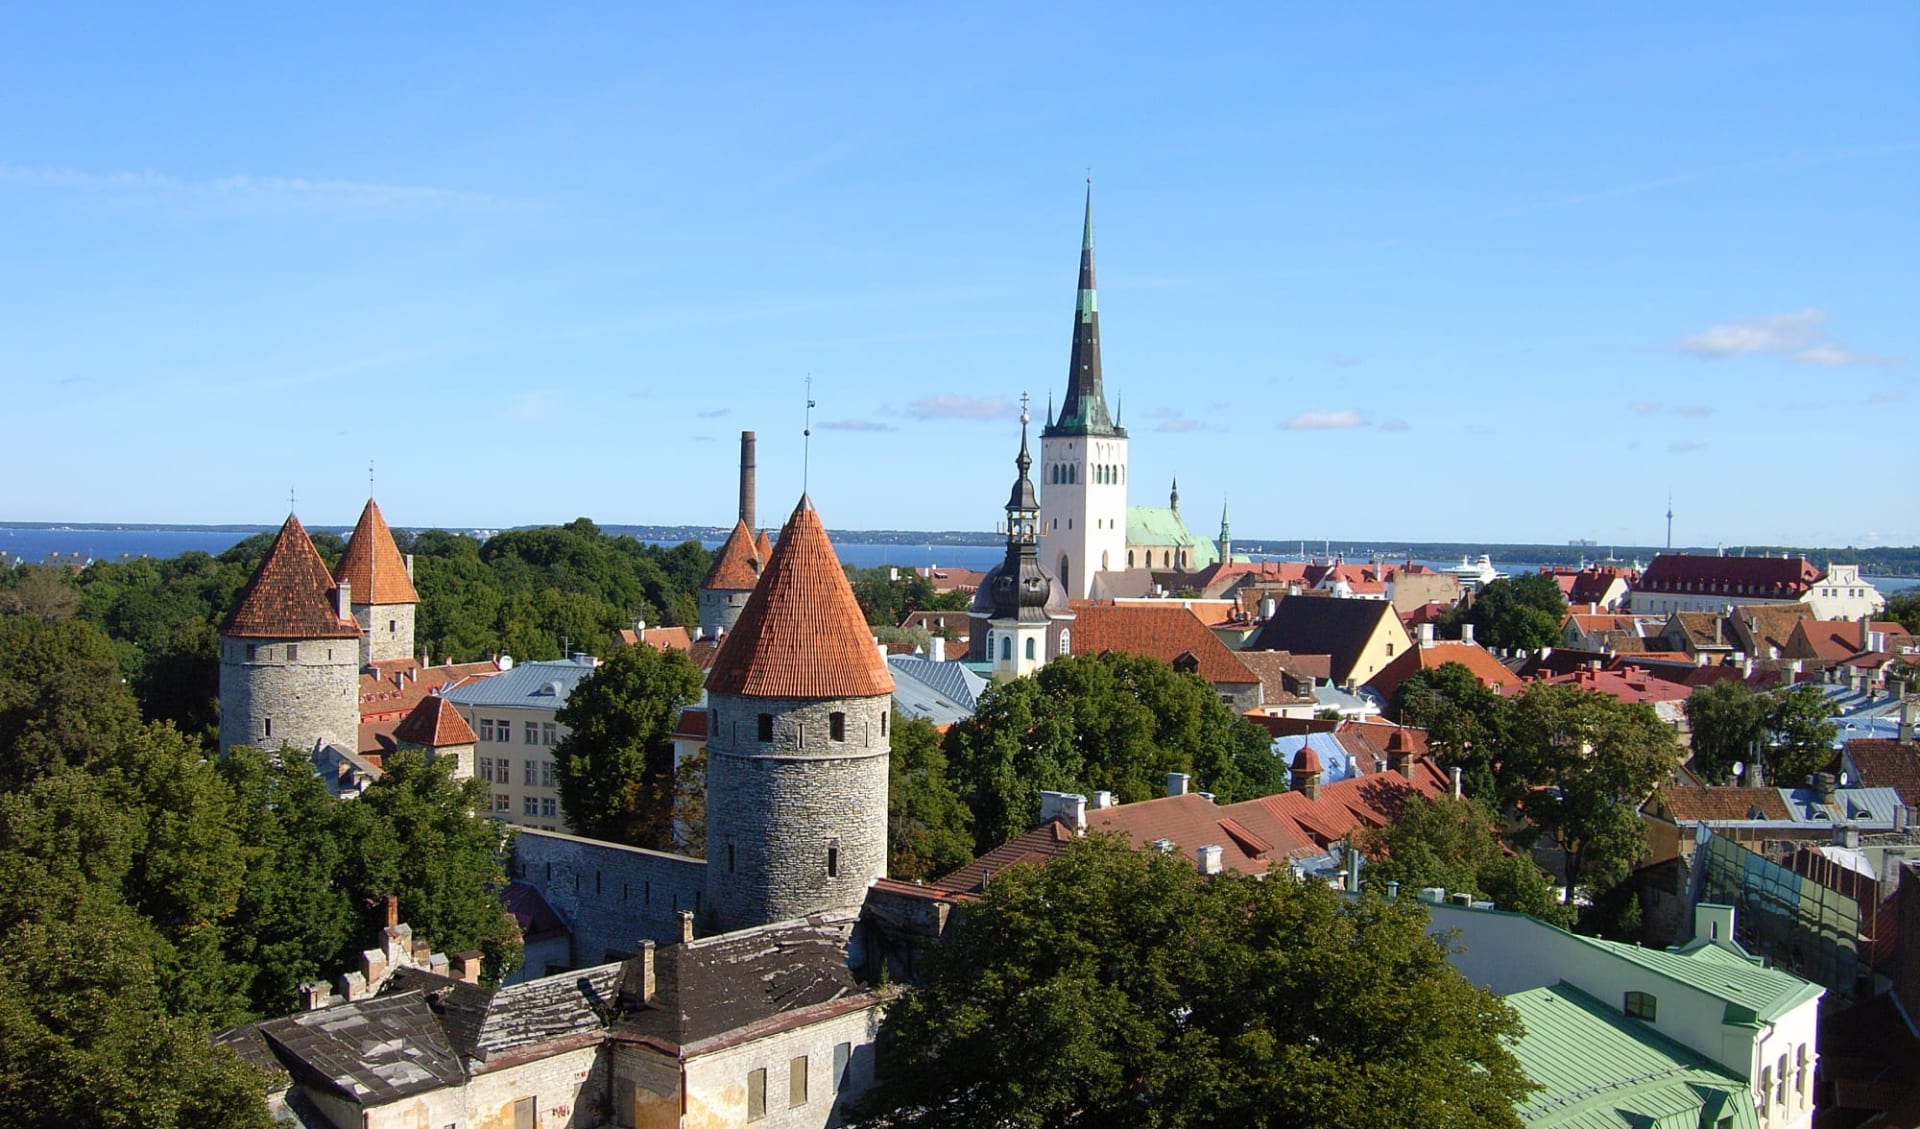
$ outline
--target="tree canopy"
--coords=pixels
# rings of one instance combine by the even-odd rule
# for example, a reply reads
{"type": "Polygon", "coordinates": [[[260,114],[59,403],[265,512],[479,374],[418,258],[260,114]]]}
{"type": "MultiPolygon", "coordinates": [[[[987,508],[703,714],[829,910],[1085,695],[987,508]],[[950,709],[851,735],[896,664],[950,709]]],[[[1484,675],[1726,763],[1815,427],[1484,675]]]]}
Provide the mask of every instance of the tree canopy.
{"type": "Polygon", "coordinates": [[[933,878],[966,864],[973,856],[973,842],[968,830],[969,813],[949,783],[941,733],[925,718],[908,718],[895,712],[892,725],[888,801],[889,877],[907,880],[933,878]]]}
{"type": "Polygon", "coordinates": [[[1457,802],[1412,795],[1392,823],[1363,832],[1358,845],[1370,863],[1362,870],[1365,887],[1383,893],[1391,881],[1408,894],[1419,888],[1440,887],[1452,892],[1466,892],[1493,902],[1498,908],[1527,914],[1569,928],[1574,920],[1569,908],[1555,900],[1549,879],[1531,860],[1506,848],[1486,803],[1473,799],[1457,802]]]}
{"type": "Polygon", "coordinates": [[[1414,899],[1347,901],[1324,885],[1233,873],[1203,879],[1188,861],[1096,835],[1077,841],[1045,867],[1022,866],[1000,873],[932,955],[924,984],[889,1009],[891,1069],[860,1110],[868,1124],[905,1127],[1152,1126],[1161,1129],[1312,1126],[1321,1129],[1386,1125],[1519,1126],[1513,1104],[1532,1089],[1507,1044],[1520,1033],[1517,1018],[1504,1004],[1453,971],[1414,899]]]}
{"type": "Polygon", "coordinates": [[[1703,781],[1714,784],[1724,784],[1732,781],[1734,764],[1748,764],[1763,745],[1769,710],[1767,701],[1737,679],[1728,679],[1695,689],[1684,704],[1691,736],[1691,768],[1703,781]]]}
{"type": "Polygon", "coordinates": [[[1473,624],[1478,642],[1485,647],[1535,649],[1556,644],[1568,608],[1557,582],[1550,575],[1531,573],[1522,576],[1497,579],[1487,584],[1470,603],[1449,613],[1441,627],[1456,632],[1461,623],[1473,624]]]}
{"type": "MultiPolygon", "coordinates": [[[[876,627],[895,627],[914,611],[943,610],[964,612],[970,600],[968,593],[956,591],[942,594],[935,591],[930,581],[909,567],[883,565],[869,568],[843,566],[856,598],[869,624],[876,627]]],[[[955,627],[946,632],[949,638],[955,637],[955,627]]]]}
{"type": "Polygon", "coordinates": [[[1180,673],[1157,659],[1117,654],[1069,655],[1049,662],[1036,676],[1000,683],[985,690],[972,717],[950,728],[944,746],[954,784],[974,816],[974,847],[980,854],[1031,827],[1038,820],[1038,790],[1112,791],[1121,802],[1133,802],[1164,794],[1167,773],[1190,773],[1196,789],[1214,793],[1222,804],[1269,794],[1285,788],[1285,770],[1271,753],[1267,731],[1232,711],[1200,676],[1180,673]]]}
{"type": "Polygon", "coordinates": [[[702,674],[684,653],[642,644],[618,648],[576,686],[555,718],[570,731],[554,749],[555,773],[568,826],[581,835],[669,851],[673,846],[674,770],[670,740],[682,708],[699,699],[702,674]]]}

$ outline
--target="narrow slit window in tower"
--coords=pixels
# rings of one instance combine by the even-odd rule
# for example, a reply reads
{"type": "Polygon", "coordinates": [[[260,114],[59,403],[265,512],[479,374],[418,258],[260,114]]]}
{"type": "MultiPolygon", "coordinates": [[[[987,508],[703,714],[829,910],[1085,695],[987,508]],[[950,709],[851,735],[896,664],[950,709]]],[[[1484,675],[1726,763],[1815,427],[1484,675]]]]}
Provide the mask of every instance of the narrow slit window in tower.
{"type": "Polygon", "coordinates": [[[838,877],[838,861],[839,851],[837,846],[829,846],[827,852],[827,873],[829,877],[838,877]]]}
{"type": "Polygon", "coordinates": [[[758,717],[758,739],[762,742],[771,742],[773,738],[773,716],[769,713],[760,713],[758,717]]]}
{"type": "Polygon", "coordinates": [[[844,712],[834,711],[829,715],[830,725],[830,739],[837,742],[844,742],[846,738],[846,716],[844,712]]]}

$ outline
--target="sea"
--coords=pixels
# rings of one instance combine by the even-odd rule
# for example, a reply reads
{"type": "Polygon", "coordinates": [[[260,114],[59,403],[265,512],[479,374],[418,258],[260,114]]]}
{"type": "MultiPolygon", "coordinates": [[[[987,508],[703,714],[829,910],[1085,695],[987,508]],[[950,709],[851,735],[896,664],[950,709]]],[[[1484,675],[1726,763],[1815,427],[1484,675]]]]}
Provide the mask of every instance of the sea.
{"type": "MultiPolygon", "coordinates": [[[[24,563],[41,563],[51,554],[112,561],[142,557],[171,557],[194,551],[216,555],[262,530],[223,530],[143,528],[28,528],[0,526],[0,551],[24,563]]],[[[998,563],[1005,554],[1000,545],[914,545],[910,543],[864,543],[841,539],[834,546],[843,563],[859,567],[879,566],[964,568],[983,571],[998,563]]],[[[1920,586],[1920,578],[1867,577],[1883,594],[1920,586]]],[[[1495,561],[1495,568],[1511,575],[1525,575],[1541,567],[1538,563],[1495,561]]],[[[1438,570],[1457,566],[1458,560],[1420,561],[1438,570]]],[[[720,541],[703,542],[709,549],[718,548],[720,541]]]]}

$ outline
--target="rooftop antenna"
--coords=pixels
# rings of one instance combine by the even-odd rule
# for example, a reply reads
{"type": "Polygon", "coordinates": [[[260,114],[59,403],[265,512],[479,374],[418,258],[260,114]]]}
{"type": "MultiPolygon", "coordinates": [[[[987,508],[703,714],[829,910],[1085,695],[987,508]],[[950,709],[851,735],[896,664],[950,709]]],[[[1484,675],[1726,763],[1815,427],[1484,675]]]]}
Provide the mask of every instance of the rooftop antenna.
{"type": "Polygon", "coordinates": [[[289,510],[290,514],[294,513],[296,509],[296,497],[294,487],[290,485],[289,492],[289,510]]]}
{"type": "Polygon", "coordinates": [[[1673,520],[1672,495],[1670,489],[1666,517],[1667,522],[1666,545],[1666,549],[1670,552],[1672,548],[1672,524],[1673,520]]]}
{"type": "Polygon", "coordinates": [[[810,459],[811,411],[816,406],[811,394],[811,374],[807,373],[806,381],[807,397],[806,401],[805,424],[803,431],[803,495],[807,493],[810,468],[810,459]]]}
{"type": "Polygon", "coordinates": [[[372,498],[374,494],[375,468],[374,460],[369,459],[369,497],[372,498]]]}

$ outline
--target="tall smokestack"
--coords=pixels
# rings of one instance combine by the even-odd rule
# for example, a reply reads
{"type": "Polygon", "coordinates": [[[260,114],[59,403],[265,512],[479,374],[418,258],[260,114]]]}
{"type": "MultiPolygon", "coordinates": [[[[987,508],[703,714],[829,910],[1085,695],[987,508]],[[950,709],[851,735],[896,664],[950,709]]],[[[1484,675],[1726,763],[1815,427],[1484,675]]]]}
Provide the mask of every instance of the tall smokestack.
{"type": "Polygon", "coordinates": [[[741,444],[739,494],[739,518],[750,531],[757,529],[755,507],[755,433],[751,431],[741,431],[741,444]]]}

